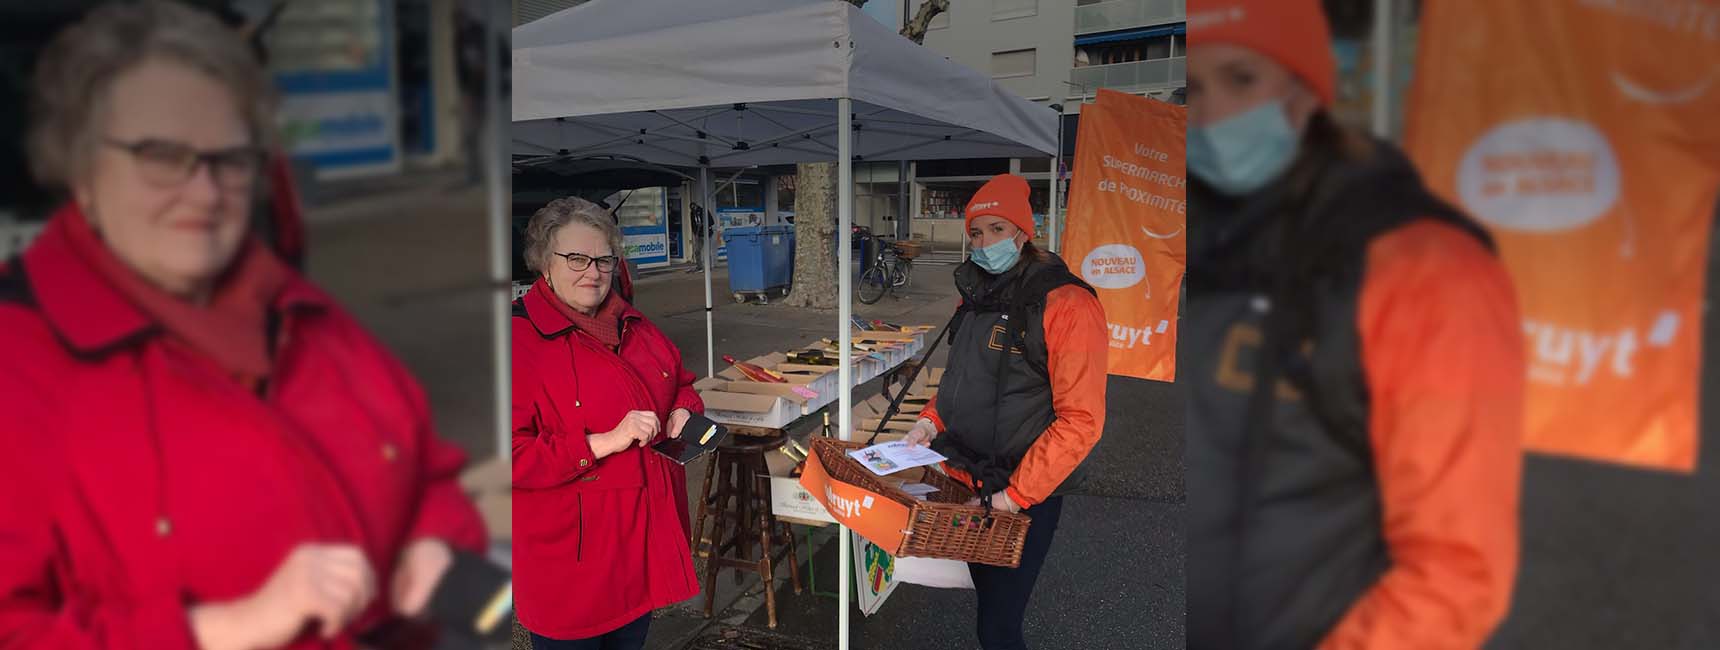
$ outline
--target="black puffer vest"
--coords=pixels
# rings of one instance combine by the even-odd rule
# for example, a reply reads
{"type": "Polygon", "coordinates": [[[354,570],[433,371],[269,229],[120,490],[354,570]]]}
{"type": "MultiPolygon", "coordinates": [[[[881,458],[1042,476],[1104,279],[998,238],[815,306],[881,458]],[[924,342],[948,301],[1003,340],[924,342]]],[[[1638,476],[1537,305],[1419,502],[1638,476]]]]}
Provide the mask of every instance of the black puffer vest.
{"type": "Polygon", "coordinates": [[[1202,222],[1191,229],[1189,312],[1183,324],[1183,359],[1191,392],[1187,413],[1189,521],[1189,648],[1204,650],[1302,650],[1314,647],[1391,564],[1383,538],[1380,497],[1369,439],[1369,391],[1362,364],[1356,312],[1370,241],[1417,218],[1433,218],[1456,225],[1491,245],[1484,230],[1427,191],[1412,166],[1390,145],[1376,141],[1366,163],[1330,158],[1306,159],[1282,182],[1242,201],[1221,197],[1199,182],[1190,183],[1191,210],[1202,222]]]}
{"type": "MultiPolygon", "coordinates": [[[[948,429],[934,440],[932,449],[950,458],[951,464],[973,475],[983,496],[1002,491],[1026,451],[1057,418],[1053,408],[1043,318],[1047,294],[1055,289],[1072,283],[1092,293],[1092,288],[1070,272],[1061,259],[1049,254],[1047,260],[1023,262],[995,277],[968,260],[955,269],[955,282],[963,300],[951,328],[948,368],[936,397],[936,410],[948,429]]],[[[1079,467],[1053,494],[1062,494],[1079,487],[1084,473],[1079,467]]]]}

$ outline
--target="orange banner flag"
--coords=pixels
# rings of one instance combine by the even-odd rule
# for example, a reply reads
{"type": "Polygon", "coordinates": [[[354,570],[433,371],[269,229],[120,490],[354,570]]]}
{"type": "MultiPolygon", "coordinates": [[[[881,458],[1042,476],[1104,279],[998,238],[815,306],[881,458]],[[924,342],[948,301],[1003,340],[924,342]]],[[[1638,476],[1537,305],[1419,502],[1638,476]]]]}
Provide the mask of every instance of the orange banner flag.
{"type": "Polygon", "coordinates": [[[1698,459],[1698,374],[1706,256],[1720,179],[1720,23],[1672,9],[1672,4],[1587,0],[1444,0],[1423,4],[1420,50],[1404,142],[1432,187],[1490,228],[1519,294],[1529,367],[1525,443],[1531,450],[1654,468],[1692,472],[1698,459]]]}
{"type": "Polygon", "coordinates": [[[1108,90],[1100,90],[1097,103],[1082,107],[1066,225],[1060,252],[1074,271],[1095,288],[1106,313],[1110,334],[1109,374],[1172,382],[1175,378],[1177,310],[1186,263],[1185,109],[1180,106],[1108,90]]]}

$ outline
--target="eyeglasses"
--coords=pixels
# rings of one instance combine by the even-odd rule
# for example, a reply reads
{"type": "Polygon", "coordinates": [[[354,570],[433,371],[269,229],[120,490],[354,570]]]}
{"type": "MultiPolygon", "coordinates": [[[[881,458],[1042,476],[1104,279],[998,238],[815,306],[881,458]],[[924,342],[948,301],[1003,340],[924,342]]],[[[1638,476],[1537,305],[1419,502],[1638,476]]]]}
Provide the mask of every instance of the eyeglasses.
{"type": "Polygon", "coordinates": [[[208,151],[201,151],[185,143],[156,139],[144,139],[131,143],[107,137],[104,144],[126,151],[138,162],[140,171],[147,182],[162,187],[176,186],[184,183],[192,177],[200,165],[207,166],[217,183],[225,188],[244,190],[252,184],[266,157],[266,153],[260,148],[248,145],[208,151]]]}
{"type": "Polygon", "coordinates": [[[585,271],[595,262],[599,273],[609,273],[614,271],[619,260],[616,256],[611,255],[594,258],[583,254],[575,253],[553,253],[552,254],[566,259],[568,268],[572,271],[578,272],[585,271]]]}

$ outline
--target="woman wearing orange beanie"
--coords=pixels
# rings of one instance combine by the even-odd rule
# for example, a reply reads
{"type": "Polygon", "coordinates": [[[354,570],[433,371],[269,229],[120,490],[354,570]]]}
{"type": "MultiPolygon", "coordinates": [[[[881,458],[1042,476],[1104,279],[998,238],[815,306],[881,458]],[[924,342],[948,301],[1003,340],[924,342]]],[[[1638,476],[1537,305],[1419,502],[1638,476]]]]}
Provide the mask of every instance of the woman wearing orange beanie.
{"type": "Polygon", "coordinates": [[[1426,190],[1413,167],[1392,145],[1339,127],[1328,111],[1335,94],[1335,72],[1325,17],[1315,0],[1215,0],[1190,6],[1188,165],[1192,214],[1189,311],[1183,326],[1188,363],[1189,648],[1467,649],[1481,646],[1507,612],[1516,566],[1524,365],[1514,292],[1484,230],[1426,190]]]}
{"type": "Polygon", "coordinates": [[[955,269],[955,281],[963,300],[951,333],[948,367],[939,392],[907,438],[909,444],[926,444],[950,459],[945,468],[951,476],[971,486],[992,509],[1025,513],[1032,518],[1018,567],[1011,568],[969,564],[978,599],[978,637],[985,650],[1025,649],[1022,631],[1026,608],[1060,519],[1063,494],[1081,486],[1081,466],[1104,428],[1108,338],[1103,310],[1091,288],[1070,272],[1061,259],[1034,246],[1028,181],[1018,175],[995,176],[974,197],[965,210],[972,258],[955,269]]]}

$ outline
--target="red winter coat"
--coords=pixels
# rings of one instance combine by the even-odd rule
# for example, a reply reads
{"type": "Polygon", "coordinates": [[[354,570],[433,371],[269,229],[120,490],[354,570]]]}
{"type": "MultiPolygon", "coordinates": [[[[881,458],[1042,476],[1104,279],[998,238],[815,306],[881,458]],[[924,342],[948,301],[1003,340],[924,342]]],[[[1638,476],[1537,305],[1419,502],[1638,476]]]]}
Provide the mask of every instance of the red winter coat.
{"type": "MultiPolygon", "coordinates": [[[[481,550],[485,541],[481,520],[455,480],[464,455],[435,438],[424,395],[405,369],[330,298],[295,274],[275,300],[274,372],[262,396],[245,388],[206,358],[167,337],[70,249],[63,216],[57,216],[18,263],[0,270],[0,504],[0,647],[21,648],[190,650],[194,645],[186,613],[191,605],[245,597],[259,588],[295,546],[308,542],[359,543],[385,589],[401,548],[415,538],[436,537],[467,550],[481,550]]],[[[387,614],[386,590],[371,609],[330,645],[307,633],[290,648],[354,648],[354,638],[387,614]]]]}
{"type": "Polygon", "coordinates": [[[692,598],[699,588],[692,566],[684,468],[638,445],[598,460],[587,443],[587,435],[611,431],[630,410],[654,411],[666,427],[671,410],[681,407],[702,414],[704,405],[691,386],[695,376],[682,367],[680,352],[665,335],[629,305],[624,312],[619,355],[580,330],[548,301],[559,300],[541,279],[517,304],[512,327],[512,442],[515,602],[520,623],[535,633],[555,639],[581,639],[613,631],[654,609],[692,598]]]}

